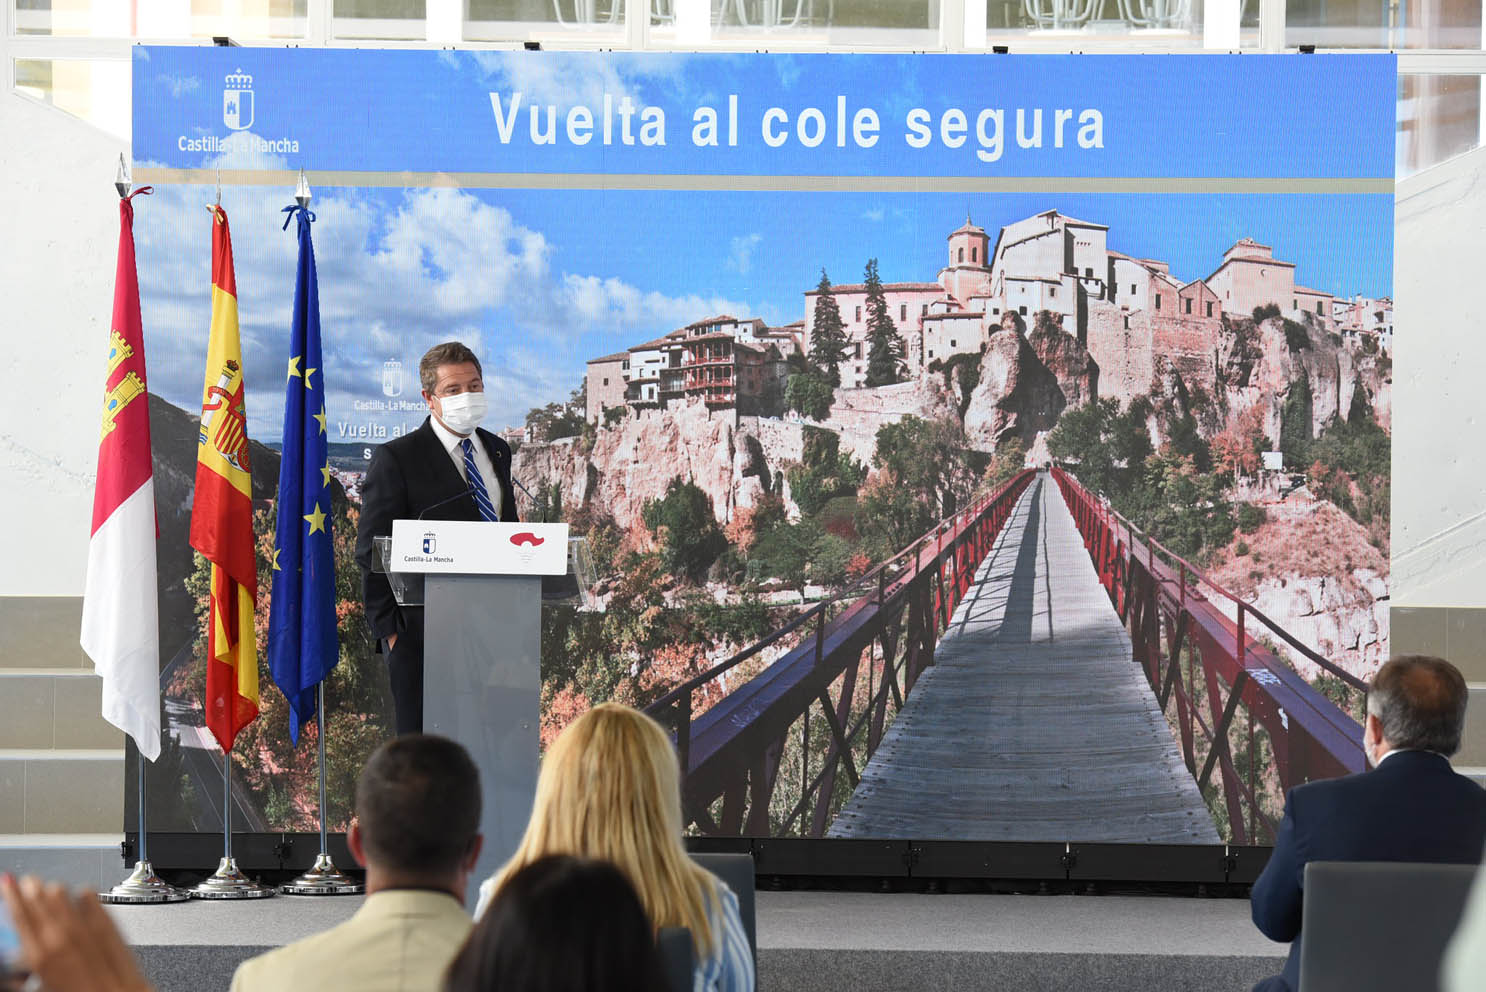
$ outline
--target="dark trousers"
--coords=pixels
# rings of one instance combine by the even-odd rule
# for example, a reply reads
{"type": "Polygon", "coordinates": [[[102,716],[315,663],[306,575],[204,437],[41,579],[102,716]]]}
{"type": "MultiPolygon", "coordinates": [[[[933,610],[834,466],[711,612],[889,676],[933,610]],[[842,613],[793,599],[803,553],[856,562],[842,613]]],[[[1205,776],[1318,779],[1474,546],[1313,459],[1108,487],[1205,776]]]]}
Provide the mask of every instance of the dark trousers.
{"type": "Polygon", "coordinates": [[[424,642],[421,608],[404,611],[406,627],[399,635],[395,646],[387,655],[390,688],[394,706],[395,732],[400,735],[423,732],[424,672],[424,642]]]}

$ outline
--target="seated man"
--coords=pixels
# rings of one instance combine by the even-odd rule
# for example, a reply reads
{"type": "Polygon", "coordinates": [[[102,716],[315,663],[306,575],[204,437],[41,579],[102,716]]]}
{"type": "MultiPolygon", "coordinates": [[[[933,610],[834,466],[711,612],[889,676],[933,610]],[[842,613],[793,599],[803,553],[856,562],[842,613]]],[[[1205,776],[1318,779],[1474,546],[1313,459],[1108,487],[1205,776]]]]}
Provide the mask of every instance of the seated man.
{"type": "Polygon", "coordinates": [[[352,854],[366,869],[367,900],[350,920],[327,931],[243,962],[234,976],[231,992],[253,992],[296,988],[355,989],[359,992],[432,992],[441,988],[445,971],[471,930],[472,922],[462,904],[467,882],[480,850],[481,799],[478,772],[466,751],[458,743],[432,735],[404,735],[383,745],[370,757],[357,782],[354,818],[347,837],[352,854]]]}
{"type": "MultiPolygon", "coordinates": [[[[1478,863],[1486,838],[1486,791],[1452,770],[1447,759],[1460,745],[1468,692],[1461,672],[1441,658],[1405,655],[1385,663],[1374,678],[1369,694],[1363,746],[1370,772],[1301,785],[1290,792],[1271,858],[1251,892],[1253,921],[1265,935],[1276,941],[1295,941],[1282,974],[1259,983],[1254,992],[1287,992],[1298,987],[1304,868],[1308,861],[1388,861],[1442,863],[1478,863]]],[[[1379,907],[1379,912],[1407,911],[1407,907],[1379,907]]]]}

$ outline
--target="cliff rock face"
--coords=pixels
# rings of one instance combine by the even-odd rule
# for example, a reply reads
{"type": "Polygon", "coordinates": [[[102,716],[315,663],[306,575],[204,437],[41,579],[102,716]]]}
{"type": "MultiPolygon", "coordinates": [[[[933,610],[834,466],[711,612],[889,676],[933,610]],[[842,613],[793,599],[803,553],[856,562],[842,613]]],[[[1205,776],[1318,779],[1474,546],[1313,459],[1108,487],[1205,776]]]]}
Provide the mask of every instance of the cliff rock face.
{"type": "Polygon", "coordinates": [[[870,464],[875,448],[877,431],[883,426],[895,423],[908,414],[927,420],[950,420],[958,422],[960,418],[955,399],[940,374],[932,374],[904,382],[880,387],[837,390],[828,418],[821,426],[837,430],[841,437],[840,449],[864,464],[870,464]]]}
{"type": "Polygon", "coordinates": [[[802,427],[782,421],[751,421],[770,425],[768,431],[734,427],[730,416],[709,417],[704,405],[696,403],[670,409],[640,411],[597,433],[591,450],[585,450],[577,437],[518,446],[512,466],[519,480],[534,491],[538,485],[557,484],[565,507],[587,506],[611,516],[620,527],[629,527],[639,516],[645,501],[661,497],[675,476],[692,481],[708,495],[718,522],[729,522],[736,510],[754,505],[760,496],[771,489],[780,461],[800,458],[802,427]]]}
{"type": "Polygon", "coordinates": [[[1053,374],[1068,407],[1080,407],[1098,398],[1099,368],[1077,337],[1069,333],[1046,311],[1040,311],[1034,318],[1034,327],[1028,341],[1040,362],[1053,374]]]}
{"type": "Polygon", "coordinates": [[[965,431],[972,448],[992,452],[999,442],[1017,434],[1030,445],[1039,432],[1051,429],[1068,402],[1056,374],[1046,366],[1028,341],[1014,330],[1001,330],[991,336],[981,361],[979,382],[971,396],[964,418],[965,431]]]}
{"type": "MultiPolygon", "coordinates": [[[[1246,556],[1226,551],[1210,572],[1211,577],[1332,662],[1362,679],[1370,678],[1389,654],[1389,563],[1385,555],[1368,542],[1366,530],[1329,502],[1293,500],[1266,508],[1270,519],[1253,534],[1236,536],[1251,548],[1246,556]]],[[[1312,678],[1320,668],[1296,653],[1285,650],[1299,672],[1312,678]]],[[[1234,612],[1225,599],[1214,599],[1231,617],[1234,612]]],[[[1257,637],[1265,633],[1262,625],[1250,628],[1257,637]]]]}

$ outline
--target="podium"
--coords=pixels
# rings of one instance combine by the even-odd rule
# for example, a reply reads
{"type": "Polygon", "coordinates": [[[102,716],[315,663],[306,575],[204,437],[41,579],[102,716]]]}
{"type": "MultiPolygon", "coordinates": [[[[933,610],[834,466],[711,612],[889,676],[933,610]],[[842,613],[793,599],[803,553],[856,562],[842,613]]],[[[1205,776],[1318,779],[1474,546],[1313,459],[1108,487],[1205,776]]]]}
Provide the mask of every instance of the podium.
{"type": "Polygon", "coordinates": [[[531,811],[539,763],[540,636],[543,576],[563,576],[569,571],[568,525],[430,520],[397,520],[384,547],[387,576],[400,605],[424,608],[424,731],[455,739],[469,751],[481,777],[483,848],[465,898],[472,909],[478,885],[508,859],[518,846],[531,811]]]}

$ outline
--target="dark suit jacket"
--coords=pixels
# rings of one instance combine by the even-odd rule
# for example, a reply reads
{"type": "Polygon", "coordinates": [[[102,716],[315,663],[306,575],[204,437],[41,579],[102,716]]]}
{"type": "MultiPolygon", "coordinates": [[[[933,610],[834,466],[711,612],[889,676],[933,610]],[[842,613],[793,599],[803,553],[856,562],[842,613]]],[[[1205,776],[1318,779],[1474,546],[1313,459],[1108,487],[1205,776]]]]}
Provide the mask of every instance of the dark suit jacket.
{"type": "MultiPolygon", "coordinates": [[[[385,575],[373,570],[376,554],[373,537],[391,534],[393,520],[416,518],[451,520],[480,520],[479,510],[465,482],[427,418],[417,430],[379,446],[373,453],[362,491],[363,502],[358,530],[356,557],[361,568],[366,617],[378,644],[392,634],[410,633],[422,645],[422,610],[400,610],[385,575]]],[[[475,435],[484,446],[496,471],[503,498],[499,511],[502,521],[518,520],[511,476],[511,452],[506,440],[479,428],[475,435]]]]}
{"type": "MultiPolygon", "coordinates": [[[[1376,770],[1299,786],[1290,792],[1271,858],[1251,892],[1253,922],[1267,936],[1276,941],[1294,941],[1282,975],[1259,987],[1279,991],[1298,987],[1303,871],[1309,861],[1373,861],[1478,864],[1486,839],[1486,791],[1452,770],[1445,757],[1420,750],[1393,753],[1376,770]]],[[[1383,910],[1407,912],[1407,907],[1388,907],[1383,910]]]]}

